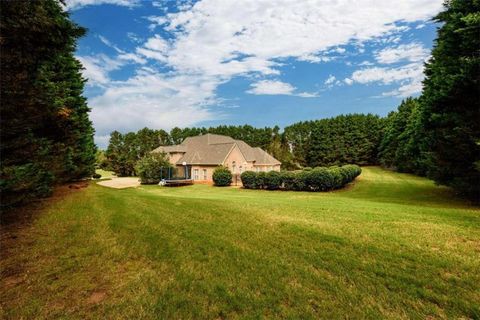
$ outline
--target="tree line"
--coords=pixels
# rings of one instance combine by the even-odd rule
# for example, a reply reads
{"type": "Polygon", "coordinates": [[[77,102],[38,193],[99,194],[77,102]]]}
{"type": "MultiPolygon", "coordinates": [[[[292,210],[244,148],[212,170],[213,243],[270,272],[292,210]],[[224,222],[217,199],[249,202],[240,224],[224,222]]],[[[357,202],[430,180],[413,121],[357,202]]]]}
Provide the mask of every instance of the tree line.
{"type": "Polygon", "coordinates": [[[437,183],[449,186],[476,200],[480,200],[480,28],[480,1],[451,0],[445,3],[445,10],[436,16],[434,20],[441,23],[430,59],[426,64],[422,95],[416,99],[408,99],[402,102],[397,111],[390,113],[386,121],[384,137],[381,142],[379,158],[383,166],[391,167],[403,172],[409,172],[429,177],[437,183]]]}
{"type": "Polygon", "coordinates": [[[253,147],[260,147],[282,162],[282,169],[291,170],[307,167],[329,166],[353,163],[364,165],[378,164],[377,156],[379,144],[383,130],[384,119],[374,115],[351,114],[339,116],[335,118],[296,123],[282,130],[277,126],[273,127],[255,128],[249,125],[190,128],[174,128],[169,132],[144,128],[136,132],[130,132],[125,134],[115,131],[111,133],[109,144],[105,154],[101,154],[99,164],[104,168],[113,170],[120,176],[136,175],[135,165],[143,157],[158,146],[176,144],[180,143],[187,137],[210,133],[226,135],[236,139],[244,141],[253,147]]]}
{"type": "Polygon", "coordinates": [[[92,125],[88,117],[89,108],[82,94],[85,81],[81,75],[82,66],[74,56],[77,39],[84,35],[86,30],[72,22],[60,3],[54,0],[42,1],[4,1],[0,2],[1,54],[1,112],[0,116],[1,136],[0,190],[2,207],[12,206],[33,198],[46,196],[50,194],[55,184],[78,179],[92,175],[95,167],[95,149],[92,125]]]}

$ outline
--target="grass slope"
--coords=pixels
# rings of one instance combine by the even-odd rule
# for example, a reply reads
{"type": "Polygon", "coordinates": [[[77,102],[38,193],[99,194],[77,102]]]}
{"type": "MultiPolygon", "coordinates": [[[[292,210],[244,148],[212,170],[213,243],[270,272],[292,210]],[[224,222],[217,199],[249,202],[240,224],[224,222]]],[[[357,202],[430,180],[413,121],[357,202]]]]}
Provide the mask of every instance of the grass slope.
{"type": "Polygon", "coordinates": [[[6,232],[8,236],[18,237],[2,257],[2,289],[0,298],[3,318],[63,318],[68,319],[101,318],[169,319],[276,318],[328,319],[337,318],[480,318],[480,210],[454,199],[448,189],[434,186],[430,181],[409,175],[390,172],[375,168],[365,168],[356,183],[346,190],[328,193],[273,192],[197,185],[179,188],[141,187],[136,189],[114,190],[93,184],[47,206],[28,227],[6,232]]]}

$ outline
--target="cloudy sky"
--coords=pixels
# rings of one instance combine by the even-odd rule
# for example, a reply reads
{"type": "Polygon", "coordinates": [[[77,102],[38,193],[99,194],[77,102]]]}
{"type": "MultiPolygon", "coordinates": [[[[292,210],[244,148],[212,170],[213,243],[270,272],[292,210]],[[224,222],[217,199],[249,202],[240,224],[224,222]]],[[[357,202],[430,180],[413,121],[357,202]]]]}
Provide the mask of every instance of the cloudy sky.
{"type": "Polygon", "coordinates": [[[137,0],[67,0],[67,6],[74,21],[88,29],[88,35],[79,41],[77,57],[85,66],[84,75],[88,80],[86,91],[96,132],[96,143],[105,148],[111,131],[129,132],[144,127],[170,129],[175,126],[206,126],[224,124],[250,124],[256,126],[285,126],[297,121],[323,118],[345,113],[361,112],[385,115],[396,108],[403,97],[420,94],[423,75],[423,63],[429,56],[437,26],[430,19],[441,10],[442,0],[400,0],[395,2],[379,0],[183,0],[143,1],[137,0]]]}

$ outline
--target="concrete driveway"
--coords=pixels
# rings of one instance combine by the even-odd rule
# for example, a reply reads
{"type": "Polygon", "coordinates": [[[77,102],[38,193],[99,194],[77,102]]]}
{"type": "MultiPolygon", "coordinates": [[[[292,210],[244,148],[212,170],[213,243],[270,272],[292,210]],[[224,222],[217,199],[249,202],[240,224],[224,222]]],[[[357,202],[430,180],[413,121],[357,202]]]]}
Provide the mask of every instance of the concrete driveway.
{"type": "Polygon", "coordinates": [[[139,178],[135,177],[115,177],[110,180],[108,180],[97,182],[97,184],[107,187],[119,189],[127,188],[132,187],[138,187],[140,184],[139,178]]]}

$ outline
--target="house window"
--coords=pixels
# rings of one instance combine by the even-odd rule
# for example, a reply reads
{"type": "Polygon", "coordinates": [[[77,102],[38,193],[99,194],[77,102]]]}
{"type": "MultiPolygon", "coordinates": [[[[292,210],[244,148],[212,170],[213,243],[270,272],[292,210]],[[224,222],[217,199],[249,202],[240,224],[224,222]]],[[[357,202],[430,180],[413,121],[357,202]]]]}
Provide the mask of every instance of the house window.
{"type": "Polygon", "coordinates": [[[236,171],[236,164],[234,160],[232,163],[232,171],[235,175],[236,171]]]}
{"type": "Polygon", "coordinates": [[[207,169],[203,169],[203,180],[207,180],[207,169]]]}
{"type": "Polygon", "coordinates": [[[256,166],[258,167],[255,167],[255,169],[257,173],[260,172],[260,167],[256,166]]]}
{"type": "Polygon", "coordinates": [[[239,168],[239,173],[241,174],[243,169],[241,165],[239,168]]]}
{"type": "Polygon", "coordinates": [[[199,169],[194,169],[194,180],[199,180],[199,169]]]}

